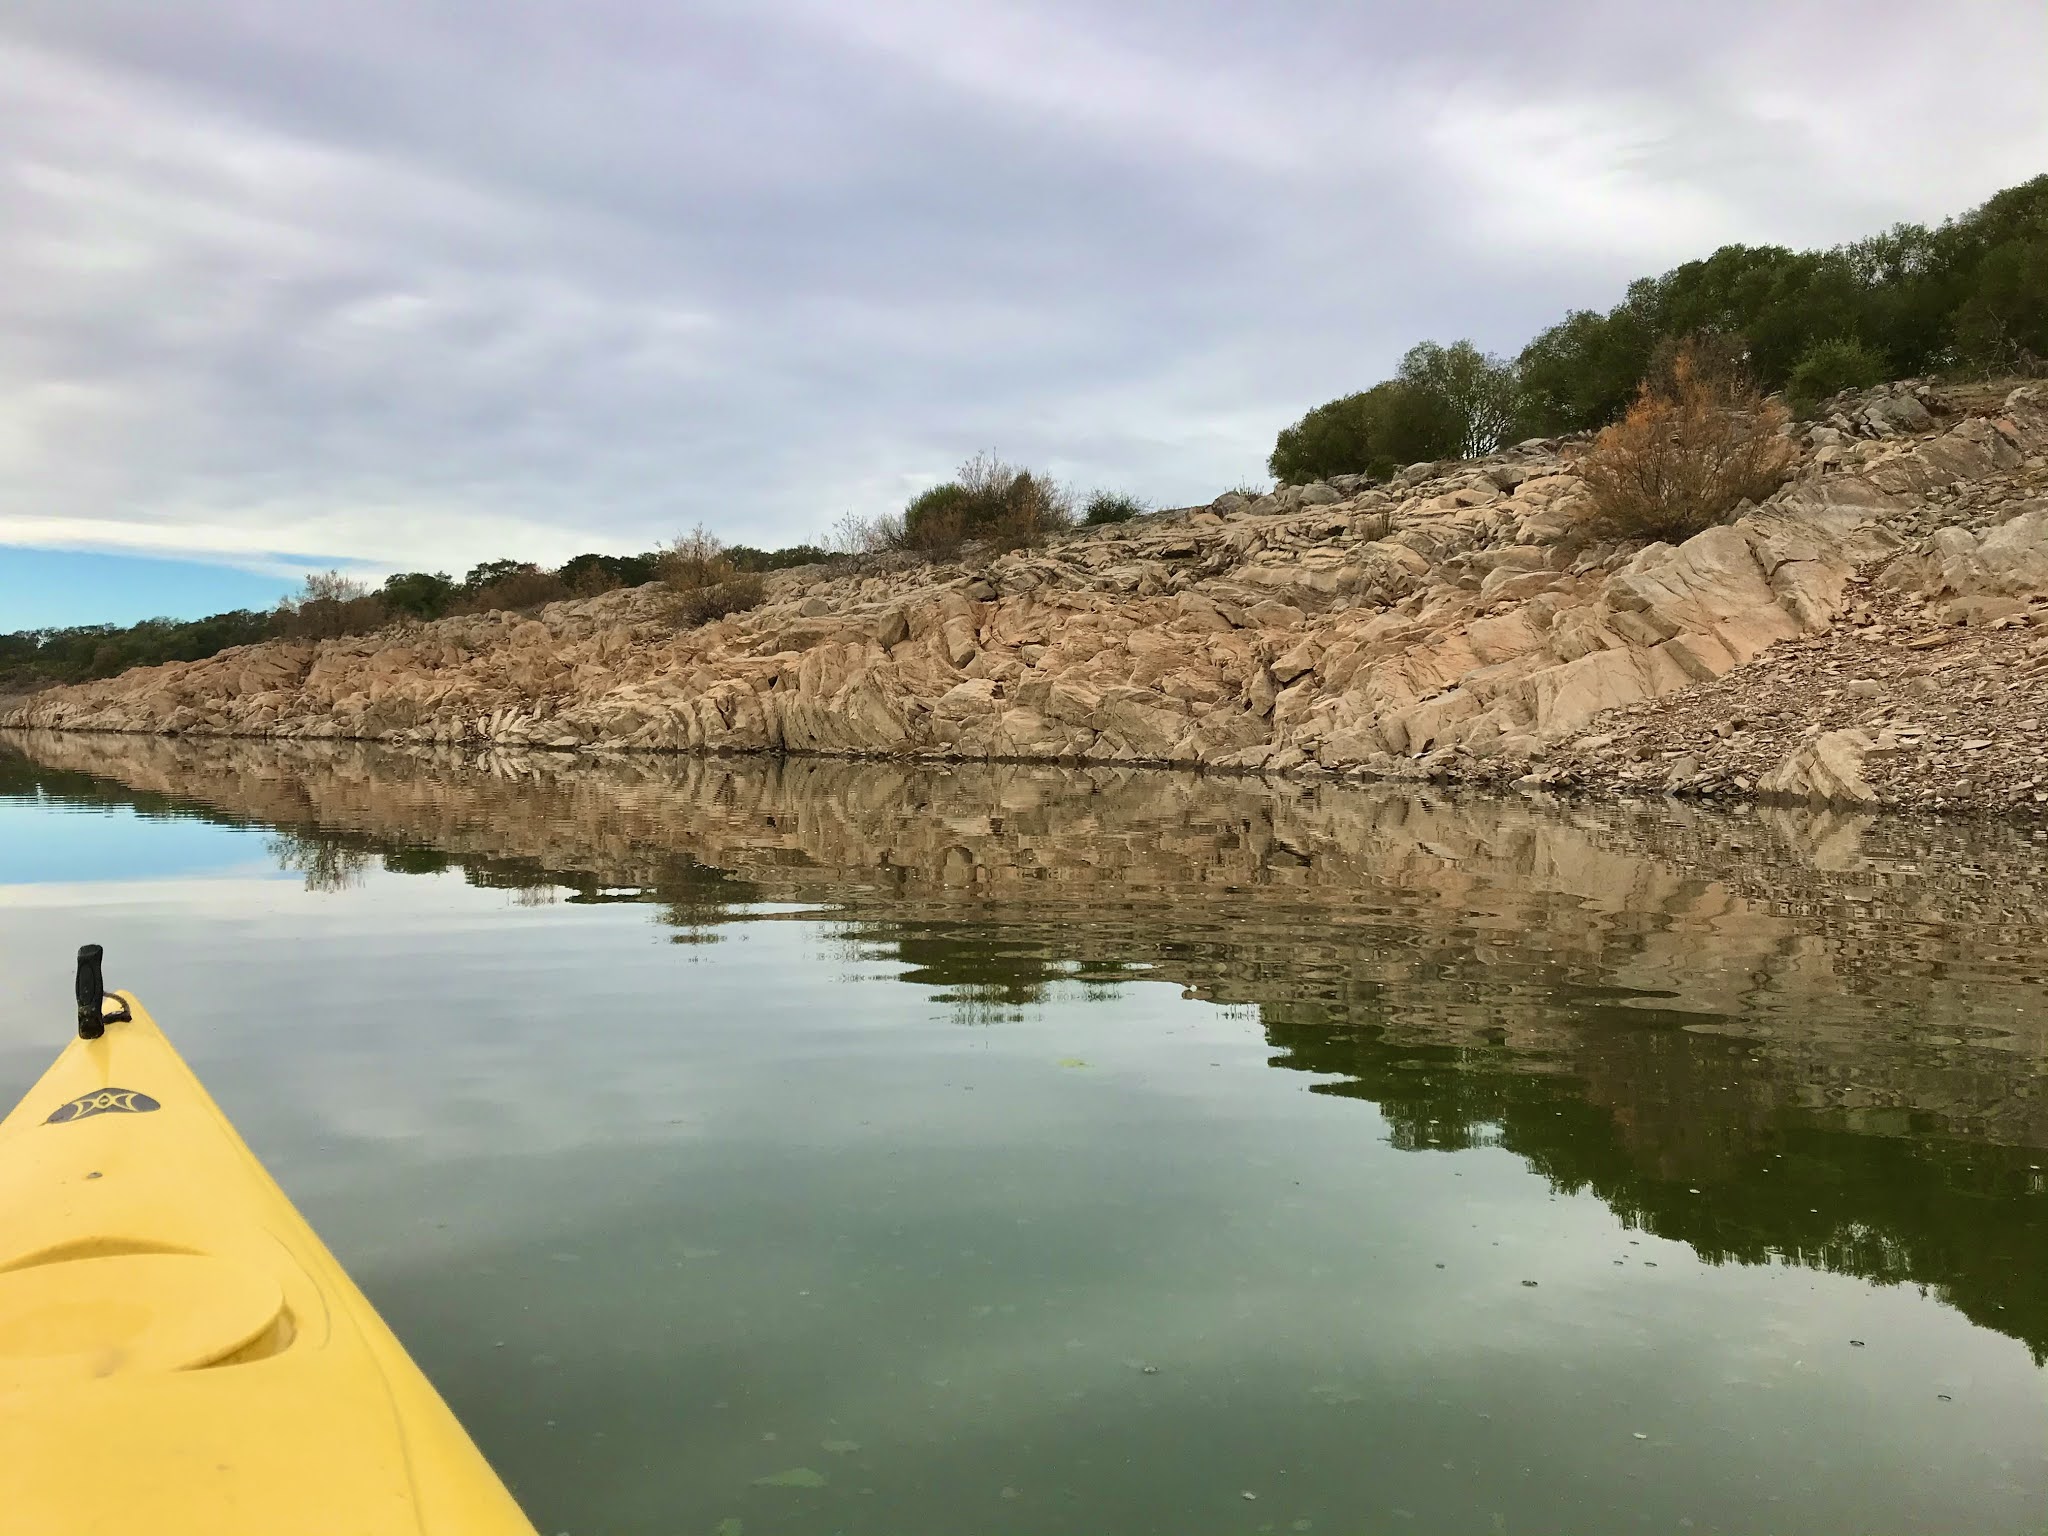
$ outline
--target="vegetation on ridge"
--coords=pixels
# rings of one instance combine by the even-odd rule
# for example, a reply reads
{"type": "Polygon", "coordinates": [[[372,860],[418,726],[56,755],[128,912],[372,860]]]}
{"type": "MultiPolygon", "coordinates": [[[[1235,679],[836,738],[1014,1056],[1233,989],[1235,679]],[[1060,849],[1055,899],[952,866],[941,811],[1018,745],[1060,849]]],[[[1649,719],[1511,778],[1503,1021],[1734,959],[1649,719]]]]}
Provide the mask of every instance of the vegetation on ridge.
{"type": "Polygon", "coordinates": [[[1624,416],[1662,352],[1691,336],[1727,337],[1761,389],[1787,391],[1796,409],[1810,410],[1830,394],[1890,378],[1935,374],[2038,374],[2048,365],[2048,174],[1994,195],[1980,207],[1934,228],[1906,223],[1862,241],[1815,252],[1736,244],[1632,285],[1609,311],[1576,310],[1532,339],[1512,362],[1482,356],[1469,342],[1411,350],[1394,379],[1317,406],[1279,434],[1268,466],[1277,477],[1296,483],[1342,473],[1384,474],[1406,463],[1475,455],[1520,438],[1598,429],[1624,416]]]}
{"type": "Polygon", "coordinates": [[[1677,350],[1669,367],[1645,380],[1624,419],[1603,429],[1579,465],[1592,505],[1583,526],[1589,534],[1602,539],[1682,541],[1723,521],[1742,503],[1762,500],[1784,483],[1795,453],[1782,431],[1788,419],[1782,408],[1764,401],[1735,360],[1686,344],[1677,350]]]}
{"type": "MultiPolygon", "coordinates": [[[[1512,439],[1618,426],[1606,442],[1619,463],[1633,453],[1639,461],[1609,489],[1611,508],[1634,496],[1638,513],[1613,512],[1614,528],[1692,527],[1699,513],[1641,511],[1642,506],[1694,504],[1676,489],[1645,502],[1647,479],[1679,473],[1642,460],[1643,437],[1661,406],[1646,402],[1645,381],[1663,378],[1687,338],[1701,354],[1736,358],[1757,387],[1784,391],[1792,409],[1809,414],[1833,393],[1911,374],[2036,374],[2048,367],[2048,174],[1996,194],[1980,207],[1932,229],[1906,223],[1866,240],[1818,252],[1732,245],[1656,277],[1637,280],[1610,311],[1577,310],[1532,339],[1511,362],[1464,342],[1411,348],[1392,379],[1317,406],[1279,433],[1268,467],[1280,480],[1297,483],[1347,473],[1382,475],[1409,463],[1483,454],[1512,439]]],[[[235,610],[185,622],[169,619],[0,633],[0,694],[111,676],[135,666],[204,659],[230,647],[278,637],[314,639],[456,614],[535,608],[547,602],[666,579],[661,550],[629,555],[583,553],[552,570],[508,558],[479,563],[459,582],[442,572],[399,572],[374,590],[333,572],[309,578],[304,590],[272,611],[235,610]]],[[[836,553],[889,552],[925,559],[950,559],[970,543],[989,551],[1033,546],[1074,521],[1073,496],[1049,478],[981,454],[891,517],[841,520],[836,553]]],[[[758,603],[759,590],[737,578],[834,558],[815,545],[769,551],[722,545],[731,576],[678,591],[678,621],[701,622],[726,602],[758,603]]],[[[1087,524],[1116,523],[1147,509],[1136,497],[1099,490],[1085,505],[1087,524]]],[[[1670,388],[1653,387],[1683,421],[1688,408],[1670,388]]]]}

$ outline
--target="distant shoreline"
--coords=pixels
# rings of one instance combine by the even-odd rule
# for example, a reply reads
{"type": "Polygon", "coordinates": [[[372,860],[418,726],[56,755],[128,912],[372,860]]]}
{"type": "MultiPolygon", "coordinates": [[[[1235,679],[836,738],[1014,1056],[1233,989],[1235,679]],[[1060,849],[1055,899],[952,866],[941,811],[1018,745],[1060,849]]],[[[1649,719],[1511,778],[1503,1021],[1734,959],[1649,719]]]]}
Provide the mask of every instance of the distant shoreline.
{"type": "Polygon", "coordinates": [[[1989,404],[1909,381],[1839,401],[1824,420],[1791,430],[1798,461],[1780,492],[1680,544],[1590,545],[1583,536],[1582,440],[1536,440],[1479,460],[1417,465],[1379,484],[1354,476],[1061,535],[1041,547],[949,565],[873,559],[771,572],[759,607],[691,625],[659,585],[322,641],[273,641],[31,695],[0,713],[0,724],[29,729],[366,741],[466,750],[775,753],[906,760],[1140,764],[1292,777],[1478,784],[1548,791],[2048,817],[2048,391],[2026,385],[1989,404]]]}

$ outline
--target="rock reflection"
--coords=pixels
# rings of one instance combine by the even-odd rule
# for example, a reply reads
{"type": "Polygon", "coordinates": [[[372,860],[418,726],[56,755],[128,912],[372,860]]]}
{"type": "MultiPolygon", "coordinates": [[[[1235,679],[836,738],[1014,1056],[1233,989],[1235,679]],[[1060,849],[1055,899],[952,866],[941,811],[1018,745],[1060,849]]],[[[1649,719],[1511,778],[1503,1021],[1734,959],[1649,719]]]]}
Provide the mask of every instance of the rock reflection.
{"type": "Polygon", "coordinates": [[[1118,770],[789,761],[416,754],[356,745],[17,735],[0,758],[0,789],[272,828],[276,858],[320,890],[358,882],[373,863],[399,875],[445,872],[531,900],[649,903],[679,943],[708,943],[734,920],[824,919],[856,954],[888,959],[972,1025],[993,1025],[1064,987],[1103,997],[1140,978],[1255,1012],[1280,1068],[1315,1075],[1312,1090],[1376,1104],[1398,1146],[1421,1152],[1498,1144],[1565,1190],[1594,1192],[1630,1224],[1689,1244],[1708,1262],[1797,1264],[1929,1288],[1973,1319],[2048,1355],[2048,1123],[2039,1086],[2047,1030],[2048,872],[2038,834],[1999,824],[1953,826],[1798,813],[1568,807],[1118,770]]]}

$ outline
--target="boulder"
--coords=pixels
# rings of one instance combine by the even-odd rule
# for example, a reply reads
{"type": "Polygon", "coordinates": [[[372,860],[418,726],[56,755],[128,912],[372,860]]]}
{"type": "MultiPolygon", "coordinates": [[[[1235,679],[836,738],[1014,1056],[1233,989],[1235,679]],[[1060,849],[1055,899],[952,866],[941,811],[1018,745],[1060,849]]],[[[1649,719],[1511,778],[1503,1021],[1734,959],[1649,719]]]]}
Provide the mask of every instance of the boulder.
{"type": "Polygon", "coordinates": [[[1875,739],[1864,730],[1850,729],[1821,733],[1793,749],[1781,762],[1758,782],[1758,792],[1765,798],[1851,805],[1875,805],[1879,798],[1863,776],[1863,763],[1875,739]]]}

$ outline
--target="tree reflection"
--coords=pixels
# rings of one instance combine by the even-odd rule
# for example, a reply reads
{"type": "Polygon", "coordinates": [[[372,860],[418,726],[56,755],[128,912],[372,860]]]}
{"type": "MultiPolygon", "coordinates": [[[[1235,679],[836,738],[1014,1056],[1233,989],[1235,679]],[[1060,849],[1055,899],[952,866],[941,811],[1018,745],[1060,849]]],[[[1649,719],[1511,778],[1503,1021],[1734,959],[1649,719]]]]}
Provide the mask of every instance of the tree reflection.
{"type": "Polygon", "coordinates": [[[1581,809],[1570,816],[1191,779],[993,769],[944,773],[842,764],[655,762],[463,777],[360,754],[330,766],[271,747],[244,770],[226,748],[140,741],[111,748],[51,742],[52,763],[0,754],[0,793],[273,828],[272,855],[317,891],[347,890],[373,875],[454,877],[525,900],[644,903],[678,944],[702,945],[767,904],[801,904],[824,917],[848,957],[908,984],[964,1026],[998,1027],[1059,995],[1112,1008],[1135,980],[1167,983],[1257,1019],[1277,1069],[1315,1075],[1312,1092],[1373,1105],[1395,1147],[1420,1154],[1494,1146],[1516,1154],[1560,1191],[1593,1193],[1630,1226],[1689,1244],[1707,1263],[1796,1264],[1929,1291],[2048,1358],[2048,1131],[2035,1074],[2048,875],[2025,834],[1890,829],[1851,859],[1839,824],[1581,809]],[[97,771],[126,762],[137,788],[97,771]]]}

